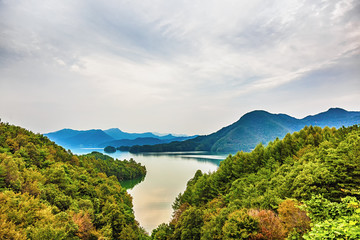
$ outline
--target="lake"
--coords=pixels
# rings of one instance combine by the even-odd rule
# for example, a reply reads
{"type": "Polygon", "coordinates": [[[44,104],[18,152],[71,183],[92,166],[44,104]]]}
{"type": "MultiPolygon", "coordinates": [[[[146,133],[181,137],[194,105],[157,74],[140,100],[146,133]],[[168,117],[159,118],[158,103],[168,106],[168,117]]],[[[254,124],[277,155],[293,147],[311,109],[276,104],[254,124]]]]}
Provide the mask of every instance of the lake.
{"type": "MultiPolygon", "coordinates": [[[[221,160],[225,159],[228,155],[214,155],[204,152],[161,153],[133,154],[126,152],[120,152],[118,151],[112,154],[106,154],[112,157],[121,160],[133,158],[136,161],[146,166],[147,174],[143,181],[140,180],[123,183],[123,185],[128,186],[138,183],[132,189],[128,189],[128,193],[133,197],[133,207],[136,219],[144,229],[151,233],[152,229],[156,228],[160,223],[169,223],[172,213],[172,204],[179,193],[185,190],[187,181],[194,176],[195,172],[199,169],[203,172],[211,172],[217,170],[221,160]]],[[[104,153],[102,149],[94,149],[89,148],[85,149],[71,149],[74,154],[84,154],[96,151],[104,153]]]]}

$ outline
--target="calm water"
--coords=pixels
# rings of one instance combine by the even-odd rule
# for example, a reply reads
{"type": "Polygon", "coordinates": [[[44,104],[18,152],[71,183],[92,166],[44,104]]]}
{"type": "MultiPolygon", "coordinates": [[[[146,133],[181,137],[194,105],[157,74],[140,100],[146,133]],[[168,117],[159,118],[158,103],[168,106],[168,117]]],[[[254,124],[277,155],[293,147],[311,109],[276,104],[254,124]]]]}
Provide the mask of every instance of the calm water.
{"type": "MultiPolygon", "coordinates": [[[[132,195],[136,221],[149,232],[160,224],[169,222],[172,214],[172,208],[171,206],[177,195],[185,190],[187,181],[194,176],[195,172],[199,169],[204,172],[215,171],[218,167],[220,161],[226,158],[226,155],[212,155],[199,152],[192,152],[157,154],[133,154],[126,152],[118,152],[109,155],[120,160],[133,158],[136,161],[146,166],[147,172],[145,179],[140,179],[126,182],[122,185],[128,187],[135,185],[132,189],[128,189],[128,193],[132,195]]],[[[77,154],[83,154],[95,151],[103,152],[103,149],[77,149],[72,151],[77,154]]]]}

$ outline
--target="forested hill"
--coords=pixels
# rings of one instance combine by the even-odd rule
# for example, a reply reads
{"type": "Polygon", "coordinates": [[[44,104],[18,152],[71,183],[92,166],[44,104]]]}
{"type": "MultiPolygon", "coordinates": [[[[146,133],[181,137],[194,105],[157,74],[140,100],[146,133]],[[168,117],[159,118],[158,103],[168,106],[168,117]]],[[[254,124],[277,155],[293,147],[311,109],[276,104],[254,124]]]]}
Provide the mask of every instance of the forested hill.
{"type": "Polygon", "coordinates": [[[0,122],[0,239],[117,239],[147,239],[148,237],[135,220],[132,205],[132,198],[120,184],[119,180],[131,179],[145,176],[146,168],[132,160],[118,161],[100,153],[95,152],[82,156],[75,155],[54,143],[44,136],[39,134],[35,134],[22,128],[0,122]]]}
{"type": "Polygon", "coordinates": [[[298,131],[306,126],[317,126],[324,127],[326,126],[338,128],[344,126],[349,126],[360,123],[360,112],[351,112],[338,108],[332,108],[327,111],[313,116],[309,116],[302,119],[298,119],[284,114],[272,114],[265,111],[255,111],[248,113],[243,116],[236,122],[216,132],[209,135],[201,136],[181,142],[174,142],[167,144],[161,144],[150,146],[132,146],[129,151],[134,153],[143,152],[155,152],[178,151],[206,151],[217,152],[234,153],[240,150],[247,151],[254,149],[257,144],[261,142],[265,144],[277,137],[281,139],[288,133],[298,131]]]}
{"type": "Polygon", "coordinates": [[[203,174],[200,170],[188,181],[186,190],[178,196],[173,205],[174,211],[172,220],[168,223],[161,224],[152,233],[153,239],[219,239],[354,239],[360,239],[360,125],[355,125],[351,127],[337,129],[333,128],[307,127],[298,132],[287,134],[283,140],[276,139],[265,147],[260,143],[251,153],[239,152],[221,162],[220,166],[216,172],[203,174]]]}

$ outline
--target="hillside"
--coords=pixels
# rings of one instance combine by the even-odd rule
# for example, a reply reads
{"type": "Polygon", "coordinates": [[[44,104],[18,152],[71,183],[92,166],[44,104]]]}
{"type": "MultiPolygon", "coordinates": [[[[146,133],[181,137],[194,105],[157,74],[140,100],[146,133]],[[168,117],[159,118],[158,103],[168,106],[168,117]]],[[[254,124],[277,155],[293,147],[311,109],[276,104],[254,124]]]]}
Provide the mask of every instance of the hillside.
{"type": "Polygon", "coordinates": [[[132,205],[132,198],[120,184],[119,181],[144,177],[147,169],[131,159],[122,161],[115,160],[108,156],[95,152],[81,156],[73,155],[44,136],[39,134],[35,134],[22,128],[0,122],[0,239],[120,239],[148,239],[147,235],[135,220],[132,205]]]}
{"type": "Polygon", "coordinates": [[[265,148],[261,143],[250,153],[238,152],[235,156],[231,155],[223,161],[217,171],[210,173],[203,173],[199,170],[188,182],[186,190],[177,197],[173,205],[174,211],[172,220],[168,223],[161,224],[152,233],[153,239],[291,239],[360,239],[360,125],[355,125],[351,127],[337,129],[333,128],[306,127],[298,132],[287,134],[283,140],[277,139],[269,143],[265,148]]]}
{"type": "Polygon", "coordinates": [[[136,153],[141,152],[185,151],[208,151],[215,152],[234,153],[240,150],[245,151],[252,151],[259,142],[266,144],[273,139],[278,138],[283,138],[287,133],[291,133],[299,130],[306,126],[323,126],[335,127],[348,126],[360,123],[360,112],[349,112],[345,110],[337,108],[333,108],[325,112],[299,119],[283,114],[272,114],[265,111],[255,111],[248,113],[243,116],[236,122],[209,135],[201,136],[181,142],[176,142],[151,146],[134,146],[130,148],[130,152],[136,153]]]}

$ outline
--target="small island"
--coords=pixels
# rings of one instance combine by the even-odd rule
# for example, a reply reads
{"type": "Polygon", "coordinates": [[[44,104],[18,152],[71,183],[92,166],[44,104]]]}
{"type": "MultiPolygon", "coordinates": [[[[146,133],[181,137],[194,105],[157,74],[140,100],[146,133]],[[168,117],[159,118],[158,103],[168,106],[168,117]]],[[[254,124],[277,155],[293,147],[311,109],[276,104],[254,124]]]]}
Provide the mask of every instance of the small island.
{"type": "Polygon", "coordinates": [[[115,153],[116,152],[116,148],[112,146],[108,146],[104,148],[104,152],[109,153],[115,153]]]}

